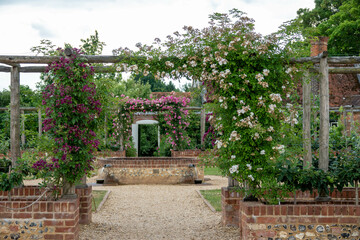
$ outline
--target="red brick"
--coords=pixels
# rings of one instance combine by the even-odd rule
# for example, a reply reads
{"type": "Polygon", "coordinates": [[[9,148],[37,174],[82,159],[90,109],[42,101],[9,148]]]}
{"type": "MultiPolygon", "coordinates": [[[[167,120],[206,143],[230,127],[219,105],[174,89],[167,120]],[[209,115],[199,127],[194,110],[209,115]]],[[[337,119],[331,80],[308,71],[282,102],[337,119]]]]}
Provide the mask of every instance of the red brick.
{"type": "Polygon", "coordinates": [[[287,206],[280,206],[281,210],[281,215],[287,215],[287,206]]]}
{"type": "Polygon", "coordinates": [[[64,221],[58,220],[44,220],[44,226],[64,226],[64,221]]]}
{"type": "Polygon", "coordinates": [[[327,211],[328,207],[323,205],[322,207],[321,205],[321,213],[319,213],[323,216],[327,216],[327,211]]]}
{"type": "Polygon", "coordinates": [[[53,219],[54,217],[53,213],[34,213],[33,216],[34,219],[53,219]]]}
{"type": "Polygon", "coordinates": [[[56,233],[66,233],[64,232],[72,233],[76,230],[75,229],[74,227],[56,227],[55,230],[56,233]]]}
{"type": "Polygon", "coordinates": [[[13,218],[19,218],[21,219],[32,218],[32,213],[13,213],[12,219],[13,218]]]}
{"type": "Polygon", "coordinates": [[[321,215],[321,206],[314,206],[313,209],[313,214],[317,216],[321,215]]]}
{"type": "Polygon", "coordinates": [[[307,209],[308,215],[314,215],[314,207],[312,206],[307,206],[307,209]]]}
{"type": "Polygon", "coordinates": [[[260,207],[258,206],[254,206],[253,210],[253,214],[256,216],[259,216],[260,214],[260,207]]]}
{"type": "Polygon", "coordinates": [[[274,206],[274,215],[276,215],[276,216],[280,215],[281,211],[280,210],[280,206],[274,206]]]}
{"type": "Polygon", "coordinates": [[[288,206],[287,214],[289,215],[293,215],[294,213],[294,207],[292,206],[288,206]]]}
{"type": "Polygon", "coordinates": [[[263,224],[276,224],[278,222],[277,219],[278,218],[272,217],[257,217],[256,219],[256,223],[263,224]]]}
{"type": "Polygon", "coordinates": [[[45,202],[41,202],[40,205],[40,211],[42,212],[46,212],[46,207],[47,209],[46,204],[45,202]]]}
{"type": "Polygon", "coordinates": [[[267,211],[267,215],[271,215],[270,216],[274,215],[274,208],[276,207],[272,206],[268,206],[266,207],[267,211]]]}
{"type": "Polygon", "coordinates": [[[62,240],[64,239],[63,234],[45,234],[44,237],[44,239],[58,240],[62,240]]]}
{"type": "Polygon", "coordinates": [[[335,214],[335,207],[333,206],[329,206],[331,205],[327,206],[328,212],[328,216],[334,216],[335,214]]]}
{"type": "Polygon", "coordinates": [[[56,219],[73,219],[75,218],[75,214],[73,213],[54,213],[55,220],[56,219]]]}
{"type": "Polygon", "coordinates": [[[7,213],[1,212],[0,213],[0,218],[12,218],[12,213],[8,212],[7,213]]]}
{"type": "Polygon", "coordinates": [[[331,223],[335,224],[338,223],[338,218],[330,217],[319,217],[318,219],[318,223],[327,224],[331,224],[331,223]]]}
{"type": "Polygon", "coordinates": [[[300,206],[294,205],[294,215],[299,216],[300,214],[300,206]]]}
{"type": "Polygon", "coordinates": [[[66,202],[62,202],[61,205],[61,212],[68,212],[68,203],[66,202]]]}
{"type": "Polygon", "coordinates": [[[54,204],[52,202],[48,202],[47,205],[47,212],[53,212],[54,210],[54,204]]]}
{"type": "Polygon", "coordinates": [[[261,206],[260,209],[260,215],[262,216],[269,215],[271,214],[267,214],[267,207],[271,207],[269,206],[261,206]]]}
{"type": "Polygon", "coordinates": [[[341,218],[337,218],[339,219],[339,223],[355,224],[358,223],[358,219],[356,217],[352,218],[354,217],[339,217],[341,218]]]}

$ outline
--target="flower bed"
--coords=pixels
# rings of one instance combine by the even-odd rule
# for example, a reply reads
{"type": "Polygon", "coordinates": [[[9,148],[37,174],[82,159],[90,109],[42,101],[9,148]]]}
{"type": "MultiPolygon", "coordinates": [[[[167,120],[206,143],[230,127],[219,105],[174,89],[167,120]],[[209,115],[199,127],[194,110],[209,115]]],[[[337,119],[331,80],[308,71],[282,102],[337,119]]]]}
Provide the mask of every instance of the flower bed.
{"type": "Polygon", "coordinates": [[[79,224],[88,224],[91,220],[91,199],[92,187],[81,187],[76,189],[78,199],[61,199],[57,201],[49,200],[41,200],[26,209],[20,210],[11,210],[6,208],[23,208],[33,203],[43,192],[39,187],[31,186],[22,188],[16,188],[11,191],[11,201],[8,201],[8,192],[0,192],[0,239],[79,239],[79,224]]]}
{"type": "Polygon", "coordinates": [[[265,205],[259,202],[243,202],[241,194],[235,192],[231,192],[228,188],[222,188],[223,216],[223,224],[228,225],[238,225],[243,240],[264,239],[324,239],[359,238],[360,214],[360,206],[355,205],[353,199],[355,192],[353,188],[346,189],[342,192],[335,191],[332,193],[333,201],[321,203],[313,201],[312,197],[316,196],[316,193],[312,194],[308,192],[302,193],[297,193],[297,205],[290,201],[279,205],[265,205]]]}

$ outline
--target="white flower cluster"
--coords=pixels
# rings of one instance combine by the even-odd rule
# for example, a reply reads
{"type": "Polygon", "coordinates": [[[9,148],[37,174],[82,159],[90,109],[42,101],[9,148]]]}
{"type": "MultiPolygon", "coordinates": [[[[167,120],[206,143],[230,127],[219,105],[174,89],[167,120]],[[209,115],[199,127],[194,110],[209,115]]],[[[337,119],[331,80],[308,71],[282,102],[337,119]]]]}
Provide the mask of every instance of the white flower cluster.
{"type": "Polygon", "coordinates": [[[253,182],[255,180],[253,176],[252,175],[248,175],[249,179],[251,179],[253,182]]]}
{"type": "Polygon", "coordinates": [[[285,146],[283,145],[276,145],[278,146],[274,146],[272,149],[276,150],[281,154],[285,152],[285,146]]]}
{"type": "Polygon", "coordinates": [[[230,135],[229,141],[235,141],[240,140],[241,136],[236,132],[238,131],[232,131],[232,133],[230,135]]]}
{"type": "Polygon", "coordinates": [[[233,165],[229,170],[230,174],[237,173],[238,173],[239,165],[233,165]]]}
{"type": "Polygon", "coordinates": [[[254,135],[254,140],[256,140],[260,138],[259,132],[258,134],[257,131],[254,135]]]}
{"type": "Polygon", "coordinates": [[[265,155],[265,150],[261,150],[260,153],[260,155],[265,155]]]}
{"type": "Polygon", "coordinates": [[[262,96],[261,96],[257,99],[259,100],[258,105],[259,106],[265,106],[265,99],[264,101],[262,96]]]}
{"type": "Polygon", "coordinates": [[[251,164],[246,164],[247,167],[250,171],[252,168],[251,164]]]}
{"type": "Polygon", "coordinates": [[[270,94],[270,97],[273,102],[280,103],[282,100],[281,96],[279,95],[281,94],[277,94],[274,93],[270,94]]]}
{"type": "Polygon", "coordinates": [[[275,104],[271,104],[270,103],[268,112],[270,113],[274,113],[276,106],[275,104]]]}
{"type": "Polygon", "coordinates": [[[166,61],[165,64],[168,68],[173,68],[174,67],[174,63],[170,62],[171,61],[166,61]]]}
{"type": "Polygon", "coordinates": [[[253,128],[256,124],[256,119],[254,122],[254,113],[252,112],[251,111],[250,116],[249,116],[245,118],[240,120],[240,122],[235,123],[236,126],[241,127],[248,127],[253,128]]]}
{"type": "Polygon", "coordinates": [[[215,143],[218,149],[220,149],[221,148],[223,144],[221,140],[216,140],[215,143]]]}
{"type": "Polygon", "coordinates": [[[239,117],[241,114],[244,114],[252,109],[248,106],[243,106],[242,109],[238,109],[237,112],[239,117]]]}

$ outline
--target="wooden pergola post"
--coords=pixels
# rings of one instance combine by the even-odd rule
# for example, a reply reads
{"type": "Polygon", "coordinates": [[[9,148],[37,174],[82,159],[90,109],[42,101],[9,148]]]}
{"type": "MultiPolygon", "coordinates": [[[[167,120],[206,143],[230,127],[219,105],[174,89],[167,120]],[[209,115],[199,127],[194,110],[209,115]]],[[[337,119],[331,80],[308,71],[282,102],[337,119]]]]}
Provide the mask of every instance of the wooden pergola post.
{"type": "Polygon", "coordinates": [[[20,73],[18,64],[11,67],[11,83],[10,88],[11,90],[10,99],[10,144],[11,155],[12,167],[16,166],[17,160],[21,157],[20,146],[20,73]]]}
{"type": "MultiPolygon", "coordinates": [[[[325,51],[320,54],[320,94],[320,132],[319,137],[320,141],[319,154],[319,168],[326,172],[328,171],[329,163],[329,130],[330,126],[329,121],[329,75],[328,68],[327,55],[329,54],[325,51]]],[[[318,197],[315,199],[318,201],[329,201],[332,199],[325,192],[324,190],[320,190],[318,197]]]]}
{"type": "Polygon", "coordinates": [[[329,78],[328,69],[327,56],[327,52],[323,52],[320,56],[321,57],[320,62],[320,75],[321,73],[320,80],[320,135],[319,164],[319,168],[325,171],[328,171],[329,159],[329,78]]]}
{"type": "Polygon", "coordinates": [[[40,107],[38,110],[38,133],[39,139],[42,135],[42,115],[40,107]]]}
{"type": "Polygon", "coordinates": [[[205,132],[205,124],[206,116],[204,106],[201,109],[200,127],[201,143],[201,149],[204,150],[205,150],[205,146],[204,137],[203,139],[205,132]]]}
{"type": "Polygon", "coordinates": [[[312,164],[311,140],[311,83],[309,78],[309,74],[308,72],[304,74],[303,83],[303,138],[304,156],[303,165],[304,169],[309,168],[312,164]]]}
{"type": "Polygon", "coordinates": [[[21,110],[21,143],[24,148],[24,146],[26,141],[25,134],[25,111],[23,110],[21,110]]]}

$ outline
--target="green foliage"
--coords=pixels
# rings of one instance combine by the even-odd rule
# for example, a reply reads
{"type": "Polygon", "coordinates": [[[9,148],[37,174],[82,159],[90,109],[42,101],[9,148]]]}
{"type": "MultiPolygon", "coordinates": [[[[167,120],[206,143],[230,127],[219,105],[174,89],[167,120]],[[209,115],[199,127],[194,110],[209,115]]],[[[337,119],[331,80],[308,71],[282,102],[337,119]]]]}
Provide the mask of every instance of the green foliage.
{"type": "Polygon", "coordinates": [[[151,92],[170,92],[174,91],[177,92],[179,91],[172,82],[170,82],[167,84],[162,81],[163,80],[155,79],[155,77],[151,74],[145,76],[141,74],[139,74],[134,77],[135,82],[140,83],[143,85],[150,85],[150,88],[151,92]]]}
{"type": "Polygon", "coordinates": [[[292,45],[294,50],[299,50],[304,53],[299,55],[307,56],[306,52],[309,50],[309,41],[304,39],[310,39],[319,36],[329,36],[328,49],[329,53],[333,55],[359,55],[360,37],[360,22],[359,18],[360,10],[360,4],[359,0],[315,0],[315,7],[313,10],[300,8],[297,12],[297,18],[282,25],[282,32],[289,34],[284,37],[288,39],[287,44],[292,45]]]}
{"type": "Polygon", "coordinates": [[[83,39],[79,40],[83,43],[80,47],[81,50],[87,55],[100,55],[102,52],[104,46],[106,46],[106,44],[105,43],[100,41],[99,36],[97,30],[95,30],[95,34],[94,35],[90,35],[90,37],[86,39],[83,39]]]}
{"type": "Polygon", "coordinates": [[[157,149],[158,145],[158,125],[152,124],[151,125],[145,124],[140,124],[139,127],[139,132],[140,136],[139,147],[138,151],[139,151],[138,155],[141,156],[153,156],[157,149]]]}
{"type": "Polygon", "coordinates": [[[329,53],[333,55],[360,55],[360,0],[349,0],[344,2],[339,8],[338,12],[330,16],[328,20],[321,23],[318,27],[320,34],[325,36],[329,36],[328,49],[329,47],[329,53]]]}

